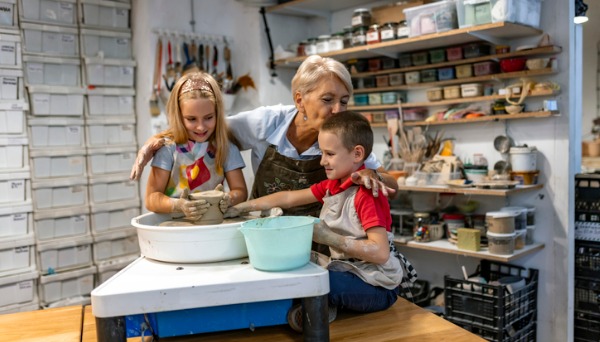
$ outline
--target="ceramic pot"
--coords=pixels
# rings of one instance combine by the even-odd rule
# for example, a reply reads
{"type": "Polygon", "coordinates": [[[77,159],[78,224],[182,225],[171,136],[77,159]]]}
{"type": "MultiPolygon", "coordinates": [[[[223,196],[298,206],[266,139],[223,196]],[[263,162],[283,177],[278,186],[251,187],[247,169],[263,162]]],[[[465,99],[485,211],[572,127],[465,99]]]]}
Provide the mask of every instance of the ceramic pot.
{"type": "Polygon", "coordinates": [[[215,190],[206,191],[190,194],[189,196],[191,200],[204,200],[210,204],[208,211],[202,216],[200,220],[194,222],[195,225],[210,225],[219,224],[223,222],[223,214],[219,207],[219,203],[224,196],[224,192],[215,190]]]}

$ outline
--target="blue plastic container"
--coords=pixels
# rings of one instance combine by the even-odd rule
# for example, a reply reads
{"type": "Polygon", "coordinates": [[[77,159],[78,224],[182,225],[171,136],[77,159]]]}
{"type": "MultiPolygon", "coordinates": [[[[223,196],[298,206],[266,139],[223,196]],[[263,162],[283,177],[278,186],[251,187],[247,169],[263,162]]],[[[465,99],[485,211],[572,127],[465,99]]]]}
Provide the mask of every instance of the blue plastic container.
{"type": "Polygon", "coordinates": [[[280,217],[261,218],[247,221],[242,223],[240,230],[244,236],[251,265],[258,270],[267,271],[285,271],[295,269],[303,266],[309,262],[312,242],[313,228],[313,224],[319,220],[313,217],[305,216],[278,216],[280,217]]]}

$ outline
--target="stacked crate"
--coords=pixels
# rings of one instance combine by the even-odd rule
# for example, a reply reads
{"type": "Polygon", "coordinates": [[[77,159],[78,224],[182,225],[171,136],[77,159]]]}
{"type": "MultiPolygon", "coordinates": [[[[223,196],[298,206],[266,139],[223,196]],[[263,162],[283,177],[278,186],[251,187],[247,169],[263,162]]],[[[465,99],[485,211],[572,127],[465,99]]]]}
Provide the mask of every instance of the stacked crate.
{"type": "Polygon", "coordinates": [[[29,108],[25,97],[23,85],[23,70],[21,60],[21,39],[19,30],[16,0],[3,0],[0,4],[0,314],[39,309],[39,300],[37,294],[38,275],[35,254],[35,241],[32,222],[31,177],[28,158],[28,145],[29,141],[25,121],[25,114],[29,108]]]}
{"type": "Polygon", "coordinates": [[[127,2],[88,0],[79,0],[78,5],[79,14],[82,73],[86,89],[85,122],[90,204],[91,230],[94,242],[93,258],[98,270],[95,284],[100,284],[129,263],[139,255],[139,246],[135,228],[130,225],[130,219],[140,214],[140,203],[138,183],[129,180],[129,172],[136,156],[137,146],[135,125],[136,121],[134,102],[135,95],[134,82],[135,61],[133,60],[132,37],[130,26],[130,16],[131,4],[127,2]]]}
{"type": "Polygon", "coordinates": [[[575,269],[574,342],[600,341],[600,174],[577,174],[575,180],[575,240],[575,269]]]}
{"type": "Polygon", "coordinates": [[[18,0],[25,79],[30,107],[27,123],[30,135],[30,165],[32,170],[33,223],[37,250],[37,261],[40,274],[38,292],[41,307],[50,307],[89,302],[89,293],[93,288],[96,269],[93,263],[92,250],[93,239],[90,231],[87,168],[84,141],[84,98],[85,90],[82,85],[80,74],[77,4],[75,0],[18,0]]]}

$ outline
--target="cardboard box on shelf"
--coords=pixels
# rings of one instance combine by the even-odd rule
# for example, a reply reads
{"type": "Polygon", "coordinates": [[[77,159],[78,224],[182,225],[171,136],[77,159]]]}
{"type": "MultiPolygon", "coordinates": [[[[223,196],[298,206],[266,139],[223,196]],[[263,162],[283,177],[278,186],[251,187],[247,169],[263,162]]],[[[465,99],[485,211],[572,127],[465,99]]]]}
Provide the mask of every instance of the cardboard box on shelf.
{"type": "Polygon", "coordinates": [[[407,8],[418,6],[429,3],[434,2],[434,0],[416,0],[401,4],[392,4],[376,7],[371,8],[373,24],[374,23],[381,25],[388,22],[395,22],[397,23],[405,19],[405,14],[404,16],[403,10],[407,8]]]}

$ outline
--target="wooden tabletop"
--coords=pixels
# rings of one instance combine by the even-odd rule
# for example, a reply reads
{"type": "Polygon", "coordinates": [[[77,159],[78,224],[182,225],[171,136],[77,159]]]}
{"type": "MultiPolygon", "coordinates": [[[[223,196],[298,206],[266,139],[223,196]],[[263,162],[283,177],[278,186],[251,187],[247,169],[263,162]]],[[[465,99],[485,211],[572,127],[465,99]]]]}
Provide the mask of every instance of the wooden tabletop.
{"type": "MultiPolygon", "coordinates": [[[[339,313],[337,318],[330,326],[330,341],[403,341],[436,342],[441,341],[484,342],[485,340],[441,318],[426,310],[403,299],[399,298],[396,304],[387,310],[369,314],[339,313]]],[[[202,334],[191,337],[161,338],[161,341],[189,342],[193,341],[212,342],[231,340],[232,341],[267,342],[302,341],[302,335],[294,332],[286,325],[266,327],[257,328],[254,332],[247,330],[202,334]]],[[[96,342],[95,320],[91,310],[91,306],[86,306],[84,312],[84,319],[82,329],[82,342],[96,342]]],[[[128,339],[130,341],[140,341],[140,337],[128,339]]]]}
{"type": "Polygon", "coordinates": [[[18,313],[0,315],[0,340],[4,342],[10,341],[29,342],[37,341],[52,342],[79,342],[81,338],[81,330],[83,314],[83,307],[79,305],[41,310],[30,311],[18,313]]]}

